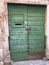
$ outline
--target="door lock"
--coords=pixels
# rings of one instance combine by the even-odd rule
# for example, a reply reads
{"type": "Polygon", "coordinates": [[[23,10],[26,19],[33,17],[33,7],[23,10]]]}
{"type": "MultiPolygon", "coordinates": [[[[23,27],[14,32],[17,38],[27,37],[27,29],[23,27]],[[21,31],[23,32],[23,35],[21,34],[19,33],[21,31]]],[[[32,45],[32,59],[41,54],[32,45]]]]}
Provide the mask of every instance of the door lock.
{"type": "Polygon", "coordinates": [[[30,28],[26,28],[26,30],[31,30],[31,26],[30,28]]]}

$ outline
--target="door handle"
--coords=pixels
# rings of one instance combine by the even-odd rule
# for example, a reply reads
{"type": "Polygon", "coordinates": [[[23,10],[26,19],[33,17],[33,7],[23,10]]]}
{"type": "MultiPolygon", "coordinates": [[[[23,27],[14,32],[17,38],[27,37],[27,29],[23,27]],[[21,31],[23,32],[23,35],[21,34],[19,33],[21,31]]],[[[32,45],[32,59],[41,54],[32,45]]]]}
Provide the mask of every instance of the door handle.
{"type": "Polygon", "coordinates": [[[25,29],[27,30],[31,30],[31,27],[27,28],[25,29]]]}

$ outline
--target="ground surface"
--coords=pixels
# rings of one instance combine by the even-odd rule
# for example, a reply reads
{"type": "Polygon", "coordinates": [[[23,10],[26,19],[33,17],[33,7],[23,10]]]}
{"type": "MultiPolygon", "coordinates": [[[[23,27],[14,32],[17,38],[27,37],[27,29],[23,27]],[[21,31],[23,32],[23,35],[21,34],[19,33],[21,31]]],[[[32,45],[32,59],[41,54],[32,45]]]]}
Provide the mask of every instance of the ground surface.
{"type": "Polygon", "coordinates": [[[16,62],[12,62],[12,65],[49,65],[49,61],[39,60],[31,60],[27,61],[22,61],[16,62]]]}

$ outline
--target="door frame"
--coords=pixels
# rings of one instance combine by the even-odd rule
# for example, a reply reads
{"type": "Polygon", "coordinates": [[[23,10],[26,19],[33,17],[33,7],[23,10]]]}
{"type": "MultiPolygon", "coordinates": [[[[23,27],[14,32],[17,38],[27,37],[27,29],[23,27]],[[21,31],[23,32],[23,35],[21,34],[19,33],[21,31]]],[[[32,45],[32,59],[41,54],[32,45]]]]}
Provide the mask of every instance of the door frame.
{"type": "MultiPolygon", "coordinates": [[[[16,4],[16,3],[13,3],[13,4],[16,4]]],[[[25,3],[24,5],[26,5],[25,3]]],[[[42,5],[40,5],[41,7],[42,5]]],[[[44,27],[45,27],[45,24],[44,27]]],[[[29,5],[31,5],[29,4],[29,5]]],[[[11,50],[9,49],[9,50],[11,50]]],[[[9,4],[9,3],[8,3],[9,4]]],[[[21,5],[21,4],[20,4],[21,5]]],[[[23,5],[23,4],[22,5],[23,5]]],[[[33,6],[33,5],[32,5],[33,6]]],[[[37,6],[38,6],[38,5],[37,6]]],[[[45,6],[46,7],[46,6],[45,6]]],[[[10,36],[9,36],[10,37],[10,36]]],[[[46,36],[45,37],[46,37],[46,36]]],[[[10,45],[9,45],[10,46],[10,45]]],[[[44,51],[45,52],[45,51],[44,51]]],[[[44,54],[45,54],[45,53],[44,54]]]]}
{"type": "MultiPolygon", "coordinates": [[[[45,50],[43,52],[35,52],[35,53],[31,53],[29,54],[29,52],[28,52],[28,56],[30,57],[28,59],[30,58],[30,59],[34,59],[35,58],[35,59],[37,58],[38,59],[39,58],[40,59],[40,58],[43,58],[45,54],[45,50]],[[35,57],[35,56],[37,56],[35,57]]],[[[10,46],[10,42],[9,42],[9,50],[11,51],[10,48],[11,46],[10,46]]],[[[17,6],[19,5],[19,7],[21,7],[21,4],[19,4],[17,5],[17,4],[15,4],[17,6]]],[[[22,7],[23,5],[27,7],[28,5],[22,4],[22,7]]],[[[44,25],[44,31],[45,31],[45,25],[44,25]]],[[[45,49],[45,43],[44,43],[44,49],[45,49]]],[[[11,5],[14,5],[14,4],[11,4],[11,5]]],[[[44,21],[44,24],[45,24],[45,21],[44,21]]],[[[28,51],[29,51],[29,48],[28,48],[28,51]]],[[[29,45],[27,45],[28,47],[29,45]]],[[[45,14],[45,11],[44,11],[45,14]]],[[[44,16],[45,19],[45,16],[44,16]]],[[[10,38],[10,35],[9,35],[10,38]]],[[[30,5],[29,5],[31,7],[30,5]]],[[[33,7],[33,5],[32,6],[33,7]]],[[[34,6],[36,6],[34,5],[34,6]]],[[[10,39],[9,40],[10,41],[10,39]]],[[[9,5],[9,4],[8,4],[9,5]]],[[[37,6],[38,7],[38,6],[37,6]]],[[[45,6],[46,7],[46,6],[45,6]]],[[[34,8],[35,8],[35,7],[34,8]]],[[[44,8],[44,7],[43,7],[44,8]]],[[[10,11],[9,11],[10,12],[10,11]]],[[[10,32],[9,33],[10,33],[10,32]]],[[[44,33],[45,34],[45,33],[44,33]]],[[[27,40],[28,41],[28,40],[27,40]]]]}
{"type": "MultiPolygon", "coordinates": [[[[46,5],[46,9],[45,16],[45,30],[46,42],[45,55],[46,58],[49,59],[49,55],[48,57],[49,53],[47,56],[47,54],[49,50],[48,46],[49,48],[48,44],[49,45],[48,43],[49,43],[48,41],[49,39],[49,37],[47,33],[49,33],[49,31],[48,32],[47,27],[49,30],[48,24],[49,19],[48,14],[49,16],[48,10],[49,12],[48,8],[49,10],[49,6],[47,2],[46,3],[44,2],[42,3],[41,1],[40,3],[38,2],[34,3],[36,2],[31,3],[32,1],[31,2],[27,1],[26,2],[20,1],[16,2],[18,1],[14,0],[16,1],[12,0],[14,1],[9,1],[5,2],[5,10],[6,8],[5,14],[8,15],[8,5],[6,4],[11,3],[19,4],[17,3],[24,4],[28,4],[32,5],[30,4],[34,5],[32,4],[37,5],[46,5]],[[46,16],[46,14],[47,14],[47,15],[46,16]]],[[[7,19],[5,20],[7,23],[6,27],[7,27],[6,31],[8,31],[6,33],[8,37],[7,38],[9,37],[9,32],[8,23],[8,16],[6,16],[7,19]]],[[[9,46],[9,41],[8,43],[8,48],[9,46]]],[[[9,52],[10,52],[10,51],[9,50],[9,52]]],[[[9,55],[10,55],[10,54],[9,53],[9,55]]]]}

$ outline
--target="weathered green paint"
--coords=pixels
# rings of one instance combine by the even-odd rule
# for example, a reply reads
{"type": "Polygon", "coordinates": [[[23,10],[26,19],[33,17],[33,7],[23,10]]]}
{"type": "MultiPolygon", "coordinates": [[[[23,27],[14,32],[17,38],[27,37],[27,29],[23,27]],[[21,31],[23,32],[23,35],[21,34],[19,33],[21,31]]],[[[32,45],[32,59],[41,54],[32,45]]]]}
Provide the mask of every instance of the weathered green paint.
{"type": "Polygon", "coordinates": [[[9,26],[10,40],[10,44],[11,58],[14,60],[27,60],[28,58],[28,54],[31,53],[40,52],[44,52],[44,47],[45,45],[44,46],[45,42],[44,44],[45,39],[44,41],[45,33],[45,29],[44,31],[45,27],[44,28],[45,24],[44,26],[45,22],[45,7],[43,6],[39,6],[25,5],[20,5],[16,4],[18,5],[14,4],[10,4],[12,5],[8,5],[8,10],[9,14],[8,12],[9,16],[9,26]]]}
{"type": "Polygon", "coordinates": [[[45,8],[44,7],[40,7],[34,6],[35,7],[31,6],[33,7],[29,6],[28,7],[28,29],[30,26],[31,30],[28,31],[29,37],[29,43],[28,41],[29,45],[29,53],[40,52],[44,52],[44,45],[45,47],[44,42],[45,30],[44,31],[45,26],[44,28],[45,20],[44,22],[45,18],[45,8]]]}

